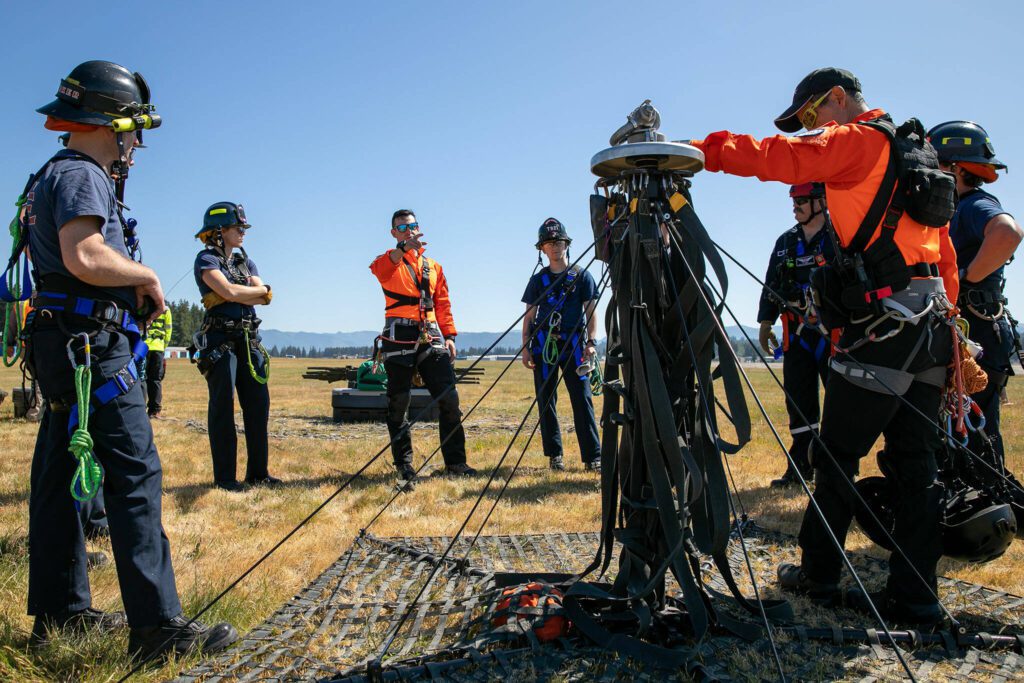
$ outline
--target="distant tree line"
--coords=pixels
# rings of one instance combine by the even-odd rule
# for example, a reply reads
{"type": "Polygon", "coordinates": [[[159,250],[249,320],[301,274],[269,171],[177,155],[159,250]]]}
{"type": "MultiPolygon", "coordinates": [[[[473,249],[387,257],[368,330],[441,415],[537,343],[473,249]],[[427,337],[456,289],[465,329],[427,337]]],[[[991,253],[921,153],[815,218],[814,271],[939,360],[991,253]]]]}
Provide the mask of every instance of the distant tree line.
{"type": "Polygon", "coordinates": [[[170,346],[187,346],[191,343],[194,333],[200,328],[205,311],[202,306],[183,299],[176,302],[167,303],[172,315],[172,332],[170,346]]]}

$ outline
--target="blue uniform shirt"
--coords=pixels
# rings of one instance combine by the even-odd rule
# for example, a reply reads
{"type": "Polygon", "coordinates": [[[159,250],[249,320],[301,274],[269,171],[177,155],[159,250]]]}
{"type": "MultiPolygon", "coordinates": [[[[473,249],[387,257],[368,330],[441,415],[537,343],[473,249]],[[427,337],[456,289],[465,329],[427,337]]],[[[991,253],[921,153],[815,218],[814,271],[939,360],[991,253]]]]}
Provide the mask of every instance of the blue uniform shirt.
{"type": "MultiPolygon", "coordinates": [[[[76,153],[64,150],[55,156],[64,159],[50,164],[26,196],[26,221],[29,233],[29,245],[34,271],[42,278],[50,274],[56,274],[75,279],[63,263],[58,232],[66,224],[77,217],[96,216],[102,221],[101,232],[106,246],[130,259],[118,211],[113,181],[97,163],[76,157],[76,153]]],[[[115,300],[130,310],[135,309],[136,299],[133,287],[91,287],[105,296],[115,300]]]]}
{"type": "Polygon", "coordinates": [[[547,329],[548,315],[553,308],[557,307],[561,316],[560,331],[567,334],[573,331],[584,333],[586,329],[586,323],[582,322],[585,314],[585,304],[598,299],[596,283],[588,271],[581,269],[576,277],[573,285],[566,285],[567,278],[557,281],[561,273],[555,275],[546,267],[531,277],[522,298],[523,303],[539,306],[535,318],[536,323],[547,329]],[[544,293],[552,283],[554,286],[548,294],[544,293]]]}
{"type": "MultiPolygon", "coordinates": [[[[194,264],[194,275],[201,297],[213,291],[203,280],[202,276],[204,270],[220,270],[230,283],[246,285],[249,283],[237,269],[228,265],[213,248],[207,247],[197,254],[194,264]]],[[[209,309],[208,314],[236,319],[240,319],[244,317],[255,317],[255,310],[253,306],[241,304],[234,302],[226,302],[209,309]]],[[[246,257],[246,264],[250,275],[255,276],[259,275],[256,265],[250,258],[246,257]]],[[[233,254],[232,258],[240,257],[240,254],[233,254]]]]}
{"type": "MultiPolygon", "coordinates": [[[[1002,214],[1009,214],[1001,206],[997,198],[981,189],[975,189],[959,199],[954,216],[950,221],[949,234],[957,256],[958,269],[965,269],[977,255],[983,241],[985,227],[992,218],[1002,214]]],[[[962,287],[980,284],[999,287],[1003,277],[1003,266],[1001,266],[979,283],[962,283],[962,287]]]]}

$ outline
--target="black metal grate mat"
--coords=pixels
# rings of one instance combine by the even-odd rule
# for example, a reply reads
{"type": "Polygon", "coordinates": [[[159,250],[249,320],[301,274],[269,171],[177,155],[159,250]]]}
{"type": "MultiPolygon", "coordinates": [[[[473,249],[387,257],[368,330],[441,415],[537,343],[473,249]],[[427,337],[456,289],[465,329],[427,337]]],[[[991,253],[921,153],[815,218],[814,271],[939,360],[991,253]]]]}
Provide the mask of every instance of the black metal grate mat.
{"type": "MultiPolygon", "coordinates": [[[[458,539],[445,569],[438,573],[390,649],[382,680],[445,680],[462,681],[541,680],[666,681],[665,672],[616,657],[574,638],[532,649],[527,642],[497,645],[480,651],[461,647],[484,636],[499,590],[495,588],[493,572],[577,572],[591,562],[599,539],[595,533],[553,533],[533,535],[481,537],[462,564],[470,539],[458,539]]],[[[226,681],[303,681],[366,680],[366,662],[377,655],[388,632],[401,617],[437,563],[451,538],[435,537],[381,539],[369,536],[357,538],[352,547],[306,588],[245,637],[239,645],[215,659],[207,660],[178,678],[178,683],[226,681]]],[[[826,610],[798,598],[792,599],[798,620],[808,629],[830,629],[830,641],[806,637],[808,630],[775,635],[788,680],[899,680],[906,675],[881,632],[868,632],[877,642],[853,642],[843,629],[876,628],[864,616],[843,610],[826,610]]],[[[920,680],[1003,681],[1024,679],[1024,656],[1010,650],[957,649],[951,645],[902,651],[920,680]]],[[[1011,635],[1022,631],[1024,598],[959,581],[939,579],[942,601],[971,632],[1011,635]]],[[[751,643],[722,634],[705,640],[691,651],[700,667],[691,674],[679,671],[676,680],[688,680],[699,675],[721,680],[778,680],[778,670],[767,638],[751,643]]],[[[747,525],[742,544],[737,534],[730,547],[733,570],[748,597],[754,593],[741,546],[745,548],[762,597],[778,597],[773,571],[779,562],[796,559],[795,538],[747,525]]],[[[870,590],[883,585],[885,562],[856,554],[852,560],[870,590]]],[[[704,581],[722,593],[728,590],[710,562],[705,564],[704,581]]]]}

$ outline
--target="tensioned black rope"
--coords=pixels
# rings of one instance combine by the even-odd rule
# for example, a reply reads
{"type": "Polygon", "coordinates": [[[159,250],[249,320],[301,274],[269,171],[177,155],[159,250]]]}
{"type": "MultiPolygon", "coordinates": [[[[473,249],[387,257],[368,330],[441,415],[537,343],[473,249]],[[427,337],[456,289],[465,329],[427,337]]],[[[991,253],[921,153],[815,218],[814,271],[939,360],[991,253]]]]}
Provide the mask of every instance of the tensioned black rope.
{"type": "MultiPolygon", "coordinates": [[[[984,457],[974,452],[966,445],[957,440],[938,423],[934,417],[929,417],[918,408],[914,406],[902,395],[894,391],[872,370],[866,367],[856,358],[851,354],[846,354],[860,369],[867,373],[884,388],[900,400],[905,405],[947,437],[947,442],[957,449],[965,453],[990,471],[1006,484],[1024,493],[1024,485],[1008,477],[986,461],[984,457]]],[[[779,293],[771,288],[720,245],[715,243],[717,248],[742,270],[759,284],[781,298],[779,293]]],[[[792,308],[787,302],[786,308],[792,308]]]]}
{"type": "MultiPolygon", "coordinates": [[[[741,524],[737,520],[736,508],[733,495],[729,495],[729,502],[745,563],[772,652],[781,680],[785,683],[786,679],[785,670],[779,653],[775,636],[761,597],[759,585],[751,562],[741,524]]],[[[699,390],[706,399],[700,401],[708,424],[714,431],[715,439],[720,440],[717,424],[710,412],[710,402],[707,397],[714,397],[714,389],[705,386],[702,374],[699,370],[694,374],[699,390]]],[[[675,297],[675,304],[679,311],[680,320],[685,339],[690,339],[690,331],[677,286],[671,268],[667,267],[662,269],[666,275],[675,297]]],[[[686,344],[694,368],[699,368],[699,363],[692,343],[686,344]]],[[[739,499],[739,491],[729,466],[728,470],[735,497],[739,499]]],[[[707,300],[703,299],[711,316],[717,318],[718,313],[707,300]]],[[[685,252],[679,247],[678,252],[685,262],[686,260],[685,252]]],[[[674,230],[675,226],[667,223],[668,230],[674,230]]],[[[728,466],[728,457],[718,454],[723,458],[728,466]]],[[[694,273],[690,268],[692,278],[694,273]]],[[[697,286],[701,286],[698,281],[697,286]]]]}
{"type": "MultiPolygon", "coordinates": [[[[147,656],[143,658],[117,682],[122,683],[141,670],[151,661],[159,656],[164,646],[173,640],[180,633],[187,629],[214,606],[314,518],[322,510],[370,467],[392,444],[394,440],[402,436],[417,422],[439,401],[451,391],[455,390],[456,385],[452,384],[420,410],[401,431],[354,473],[347,478],[342,484],[283,537],[210,601],[183,625],[165,639],[161,646],[155,649],[147,656]]],[[[525,309],[466,370],[474,369],[493,348],[522,321],[526,314],[525,309]]],[[[549,293],[564,280],[570,271],[598,243],[596,238],[566,270],[557,277],[541,294],[538,300],[549,293]]]]}
{"type": "MultiPolygon", "coordinates": [[[[517,361],[520,354],[530,345],[529,341],[521,344],[518,350],[483,394],[461,419],[459,423],[464,423],[497,384],[517,361]]],[[[360,530],[360,535],[364,534],[384,513],[404,491],[403,486],[399,488],[363,529],[360,530]]],[[[454,432],[445,436],[439,444],[416,470],[416,477],[420,474],[454,434],[454,432]]],[[[556,311],[560,309],[570,292],[568,287],[562,294],[560,299],[549,313],[544,316],[538,324],[540,326],[549,321],[556,311]]],[[[586,271],[596,259],[595,254],[581,271],[586,271]]],[[[535,268],[530,278],[537,272],[535,268]]],[[[603,290],[598,298],[603,294],[603,290]]]]}
{"type": "MultiPolygon", "coordinates": [[[[878,610],[842,545],[828,524],[824,513],[813,496],[804,478],[797,472],[800,483],[812,507],[821,521],[833,546],[837,549],[844,563],[865,596],[872,612],[892,646],[898,659],[912,681],[917,680],[899,648],[888,626],[878,610]]],[[[747,374],[740,364],[738,356],[730,344],[726,344],[748,389],[777,442],[791,463],[792,459],[768,413],[747,374]]],[[[696,287],[701,297],[709,307],[711,306],[708,296],[703,287],[696,287]]],[[[696,279],[696,274],[688,259],[684,256],[683,261],[692,278],[696,279]]],[[[718,317],[713,317],[713,322],[721,334],[728,337],[718,317]]],[[[676,238],[672,229],[668,233],[676,249],[683,251],[676,238]]],[[[710,288],[715,291],[713,284],[707,282],[710,288]]],[[[718,295],[723,304],[728,308],[721,296],[718,295]]]]}
{"type": "MultiPolygon", "coordinates": [[[[547,401],[538,413],[538,419],[521,452],[519,458],[506,478],[503,485],[477,530],[474,536],[469,543],[461,562],[465,564],[468,560],[469,555],[483,531],[517,471],[529,446],[539,427],[544,413],[555,399],[556,387],[547,401]]],[[[610,283],[610,272],[607,268],[602,275],[597,299],[599,300],[610,283]]],[[[585,326],[596,313],[596,305],[592,312],[588,312],[586,320],[581,323],[585,326]]],[[[562,372],[562,381],[567,382],[572,380],[569,376],[562,372]]]]}
{"type": "MultiPolygon", "coordinates": [[[[522,419],[498,462],[492,470],[483,488],[463,521],[450,540],[437,562],[413,599],[409,604],[396,624],[389,632],[380,651],[374,660],[379,663],[384,657],[413,612],[417,604],[430,586],[477,510],[518,437],[538,402],[538,397],[535,396],[522,419]]],[[[559,359],[570,344],[577,328],[585,323],[585,319],[581,317],[572,331],[566,335],[559,350],[558,357],[559,359]]],[[[548,404],[553,400],[555,393],[548,400],[548,404]]]]}

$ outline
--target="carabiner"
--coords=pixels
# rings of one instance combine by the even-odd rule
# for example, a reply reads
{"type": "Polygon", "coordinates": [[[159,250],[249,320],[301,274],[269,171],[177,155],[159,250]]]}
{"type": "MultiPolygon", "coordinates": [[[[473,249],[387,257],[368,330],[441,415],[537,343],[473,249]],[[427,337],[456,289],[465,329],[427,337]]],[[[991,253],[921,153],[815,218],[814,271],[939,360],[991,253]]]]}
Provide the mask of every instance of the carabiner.
{"type": "Polygon", "coordinates": [[[70,338],[66,346],[67,355],[72,369],[77,369],[79,366],[76,360],[75,350],[71,347],[77,337],[81,337],[85,360],[83,365],[87,368],[91,368],[91,343],[88,334],[83,332],[70,338]]]}

